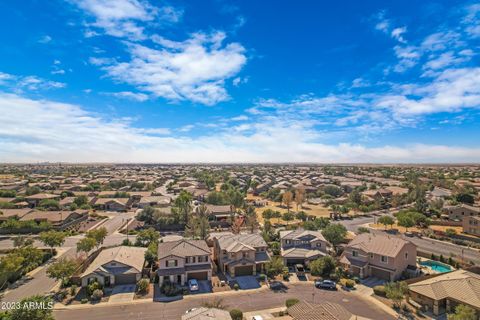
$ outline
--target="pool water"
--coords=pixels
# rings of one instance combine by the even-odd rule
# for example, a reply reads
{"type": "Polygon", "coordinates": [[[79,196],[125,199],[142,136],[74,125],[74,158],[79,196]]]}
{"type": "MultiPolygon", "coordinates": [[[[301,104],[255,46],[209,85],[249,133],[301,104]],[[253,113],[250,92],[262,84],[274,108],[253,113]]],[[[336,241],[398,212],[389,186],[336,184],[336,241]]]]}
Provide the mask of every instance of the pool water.
{"type": "Polygon", "coordinates": [[[443,263],[431,260],[427,260],[425,261],[420,262],[420,265],[423,266],[427,267],[434,271],[441,273],[452,271],[452,267],[443,263]]]}

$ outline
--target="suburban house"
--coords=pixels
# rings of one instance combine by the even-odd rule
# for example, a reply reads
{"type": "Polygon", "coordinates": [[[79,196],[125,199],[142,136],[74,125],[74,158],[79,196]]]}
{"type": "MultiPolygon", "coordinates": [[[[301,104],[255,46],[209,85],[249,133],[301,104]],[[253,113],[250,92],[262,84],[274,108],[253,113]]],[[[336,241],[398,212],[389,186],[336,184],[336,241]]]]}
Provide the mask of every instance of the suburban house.
{"type": "Polygon", "coordinates": [[[29,221],[33,220],[37,223],[48,222],[52,225],[54,229],[63,230],[68,230],[75,229],[81,222],[85,221],[88,217],[88,210],[78,210],[74,211],[31,211],[23,216],[18,220],[23,221],[29,221]]]}
{"type": "Polygon", "coordinates": [[[218,269],[222,272],[227,273],[231,276],[254,275],[258,272],[263,272],[264,268],[264,264],[270,260],[270,257],[267,251],[267,244],[261,235],[257,234],[236,234],[232,235],[222,235],[214,239],[214,259],[217,263],[218,269]]]}
{"type": "Polygon", "coordinates": [[[209,216],[210,220],[212,220],[217,221],[229,218],[234,212],[234,207],[230,205],[213,205],[207,204],[206,206],[209,216]]]}
{"type": "Polygon", "coordinates": [[[466,216],[479,216],[480,214],[480,207],[476,207],[465,204],[461,204],[459,205],[451,206],[447,206],[443,208],[444,215],[445,214],[447,214],[449,219],[452,220],[461,220],[466,216]]]}
{"type": "Polygon", "coordinates": [[[171,198],[166,196],[147,196],[141,198],[137,205],[139,208],[143,208],[147,206],[156,207],[167,207],[169,206],[171,202],[171,198]]]}
{"type": "Polygon", "coordinates": [[[160,285],[167,281],[171,283],[175,283],[181,285],[185,285],[189,279],[204,280],[211,280],[212,272],[212,267],[210,255],[211,251],[204,240],[193,240],[181,239],[181,240],[159,243],[158,248],[158,268],[157,273],[159,277],[159,283],[160,285]]]}
{"type": "Polygon", "coordinates": [[[462,222],[463,232],[466,233],[478,236],[480,236],[480,216],[464,216],[462,222]]]}
{"type": "Polygon", "coordinates": [[[354,320],[368,319],[354,315],[339,304],[335,303],[327,302],[319,304],[307,302],[308,301],[302,301],[295,304],[287,309],[288,314],[292,320],[307,320],[305,319],[314,320],[354,320]]]}
{"type": "Polygon", "coordinates": [[[451,272],[442,274],[438,276],[430,278],[409,284],[409,293],[408,298],[421,306],[424,310],[433,312],[434,315],[439,315],[444,313],[453,311],[455,306],[460,304],[467,305],[477,310],[477,315],[480,314],[480,275],[466,270],[458,270],[451,272]]]}
{"type": "Polygon", "coordinates": [[[27,208],[23,208],[21,209],[0,209],[0,221],[5,221],[11,218],[18,219],[22,218],[24,216],[30,212],[34,211],[32,210],[34,209],[27,208]]]}
{"type": "Polygon", "coordinates": [[[452,196],[452,192],[451,190],[439,187],[434,187],[434,189],[433,190],[428,192],[427,195],[427,199],[431,200],[435,200],[444,199],[452,196]]]}
{"type": "Polygon", "coordinates": [[[25,199],[28,203],[31,208],[33,208],[39,205],[39,203],[43,200],[58,200],[60,199],[60,195],[51,194],[43,193],[40,193],[25,197],[25,199]]]}
{"type": "Polygon", "coordinates": [[[195,308],[193,309],[189,312],[183,315],[181,319],[184,320],[230,320],[232,319],[230,315],[229,311],[216,308],[213,308],[201,307],[199,308],[195,308]]]}
{"type": "Polygon", "coordinates": [[[416,247],[412,242],[396,237],[382,234],[364,233],[356,236],[345,248],[340,260],[343,267],[353,274],[362,278],[371,276],[383,279],[389,281],[397,280],[403,273],[411,270],[413,273],[416,269],[416,256],[417,252],[416,247]]]}
{"type": "Polygon", "coordinates": [[[281,251],[281,255],[285,265],[301,264],[306,265],[311,261],[323,256],[327,253],[328,242],[319,231],[311,231],[300,228],[299,229],[293,230],[280,231],[281,251]]]}
{"type": "Polygon", "coordinates": [[[144,257],[146,248],[129,246],[120,246],[112,248],[103,249],[87,268],[81,275],[82,288],[86,286],[91,282],[96,281],[105,286],[110,286],[124,284],[135,284],[141,279],[142,271],[144,264],[144,257]]]}
{"type": "Polygon", "coordinates": [[[129,209],[130,205],[130,199],[128,198],[97,198],[94,202],[93,206],[98,209],[106,211],[115,211],[119,212],[122,211],[126,211],[129,209]]]}

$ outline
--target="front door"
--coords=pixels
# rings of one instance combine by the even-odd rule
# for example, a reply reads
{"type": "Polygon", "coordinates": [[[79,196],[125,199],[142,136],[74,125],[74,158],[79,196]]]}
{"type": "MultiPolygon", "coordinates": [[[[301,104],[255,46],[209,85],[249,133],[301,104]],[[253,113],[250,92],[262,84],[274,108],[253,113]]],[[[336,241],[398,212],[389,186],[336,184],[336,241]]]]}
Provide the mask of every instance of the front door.
{"type": "Polygon", "coordinates": [[[181,284],[182,279],[181,276],[182,275],[177,275],[177,283],[180,284],[181,284]]]}
{"type": "Polygon", "coordinates": [[[104,276],[104,285],[105,287],[109,287],[110,285],[110,277],[108,276],[104,276]]]}

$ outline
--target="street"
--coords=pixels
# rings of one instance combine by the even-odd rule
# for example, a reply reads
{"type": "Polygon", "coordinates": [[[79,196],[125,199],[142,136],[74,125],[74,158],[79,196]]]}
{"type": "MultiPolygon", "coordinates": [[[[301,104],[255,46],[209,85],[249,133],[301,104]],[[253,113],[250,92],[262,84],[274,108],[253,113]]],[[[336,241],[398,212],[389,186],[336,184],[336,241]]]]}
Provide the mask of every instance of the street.
{"type": "MultiPolygon", "coordinates": [[[[342,291],[330,291],[315,289],[311,283],[297,283],[295,284],[288,284],[289,288],[287,292],[274,292],[269,289],[263,289],[252,291],[230,292],[224,295],[217,295],[229,309],[238,308],[244,312],[284,306],[287,298],[295,298],[312,302],[312,297],[315,303],[332,302],[340,304],[352,313],[372,319],[384,320],[393,319],[390,315],[368,301],[356,294],[342,291]]],[[[214,299],[212,295],[204,295],[202,296],[187,296],[183,300],[167,303],[155,302],[121,305],[107,305],[94,307],[59,310],[54,311],[55,318],[59,320],[111,319],[116,320],[126,319],[130,320],[137,319],[180,319],[186,310],[199,306],[203,303],[214,299]]]]}

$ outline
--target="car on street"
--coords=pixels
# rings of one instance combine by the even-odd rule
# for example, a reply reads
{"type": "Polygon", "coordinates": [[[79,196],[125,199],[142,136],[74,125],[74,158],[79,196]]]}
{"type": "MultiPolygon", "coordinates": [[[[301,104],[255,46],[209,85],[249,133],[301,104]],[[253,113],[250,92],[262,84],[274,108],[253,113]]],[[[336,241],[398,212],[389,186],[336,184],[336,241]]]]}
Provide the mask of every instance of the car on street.
{"type": "Polygon", "coordinates": [[[195,279],[190,279],[188,282],[188,286],[190,291],[192,292],[197,291],[199,290],[199,286],[197,280],[195,279]]]}
{"type": "Polygon", "coordinates": [[[337,290],[337,283],[331,280],[316,280],[314,283],[315,287],[320,289],[337,290]]]}
{"type": "Polygon", "coordinates": [[[184,313],[187,314],[189,313],[192,312],[198,308],[190,308],[192,309],[189,309],[184,313]]]}

